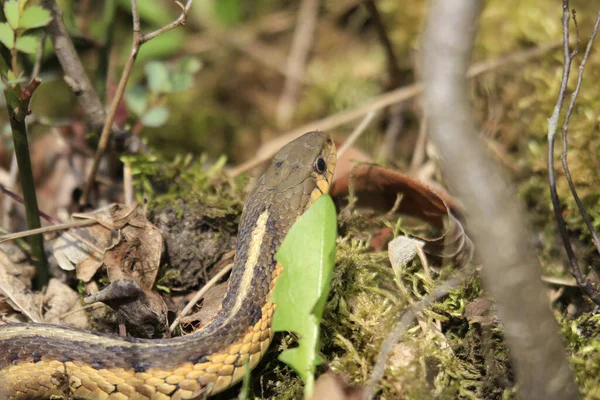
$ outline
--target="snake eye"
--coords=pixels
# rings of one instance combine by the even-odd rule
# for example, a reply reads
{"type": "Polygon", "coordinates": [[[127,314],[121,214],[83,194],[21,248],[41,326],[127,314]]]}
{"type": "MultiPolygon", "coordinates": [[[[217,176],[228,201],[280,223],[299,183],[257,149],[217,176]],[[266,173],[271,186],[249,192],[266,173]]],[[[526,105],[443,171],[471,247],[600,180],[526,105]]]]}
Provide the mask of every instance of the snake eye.
{"type": "Polygon", "coordinates": [[[314,166],[316,172],[321,174],[325,173],[327,169],[327,165],[323,157],[321,156],[319,156],[316,160],[314,166]]]}

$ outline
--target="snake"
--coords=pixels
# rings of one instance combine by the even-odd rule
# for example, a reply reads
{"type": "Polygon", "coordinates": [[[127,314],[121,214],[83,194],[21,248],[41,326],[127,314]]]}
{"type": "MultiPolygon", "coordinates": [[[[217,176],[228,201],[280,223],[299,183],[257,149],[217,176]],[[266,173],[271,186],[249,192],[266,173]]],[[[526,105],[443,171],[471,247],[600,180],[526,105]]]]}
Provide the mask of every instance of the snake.
{"type": "Polygon", "coordinates": [[[307,133],[288,143],[279,150],[246,199],[239,225],[234,264],[219,311],[204,327],[189,335],[166,339],[144,339],[92,332],[63,326],[39,323],[0,324],[0,399],[20,400],[25,399],[156,400],[205,398],[229,388],[238,382],[258,364],[272,341],[274,333],[271,324],[276,305],[271,300],[274,285],[284,268],[275,260],[275,254],[293,223],[323,194],[328,193],[337,159],[334,143],[326,133],[317,131],[307,133]]]}

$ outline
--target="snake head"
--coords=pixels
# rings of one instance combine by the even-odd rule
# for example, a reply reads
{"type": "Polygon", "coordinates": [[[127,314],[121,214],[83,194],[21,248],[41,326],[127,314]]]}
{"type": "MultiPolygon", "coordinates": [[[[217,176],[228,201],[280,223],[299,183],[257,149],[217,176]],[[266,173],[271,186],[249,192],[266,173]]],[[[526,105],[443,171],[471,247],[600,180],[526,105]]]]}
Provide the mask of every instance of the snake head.
{"type": "Polygon", "coordinates": [[[290,142],[279,150],[273,159],[264,176],[265,190],[283,195],[289,199],[295,199],[294,204],[300,201],[299,207],[303,210],[311,203],[322,194],[328,193],[333,176],[337,157],[334,143],[326,133],[317,131],[307,133],[290,142]]]}

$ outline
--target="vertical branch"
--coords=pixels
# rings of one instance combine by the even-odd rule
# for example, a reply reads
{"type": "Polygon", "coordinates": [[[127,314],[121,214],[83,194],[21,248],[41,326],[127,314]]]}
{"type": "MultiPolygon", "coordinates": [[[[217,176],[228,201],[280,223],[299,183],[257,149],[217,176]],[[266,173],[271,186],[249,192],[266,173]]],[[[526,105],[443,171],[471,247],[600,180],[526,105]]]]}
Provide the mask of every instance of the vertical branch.
{"type": "Polygon", "coordinates": [[[65,80],[69,85],[76,95],[78,100],[86,115],[93,130],[98,131],[103,127],[106,115],[103,104],[93,88],[92,84],[86,74],[72,42],[63,20],[63,14],[55,0],[43,0],[42,4],[52,14],[52,20],[45,29],[50,37],[58,59],[65,74],[65,80]]]}
{"type": "Polygon", "coordinates": [[[392,88],[399,87],[401,74],[398,61],[394,51],[393,46],[390,40],[378,9],[375,0],[367,0],[364,4],[375,23],[375,27],[380,41],[385,51],[388,66],[389,80],[390,78],[389,85],[392,88]]]}
{"type": "MultiPolygon", "coordinates": [[[[25,118],[30,113],[29,104],[33,93],[40,83],[40,79],[34,78],[25,90],[18,85],[5,88],[5,97],[8,110],[14,145],[14,149],[18,165],[26,212],[27,225],[29,229],[41,228],[39,212],[30,158],[29,148],[25,118]]],[[[36,273],[34,284],[38,290],[48,283],[48,269],[44,250],[42,234],[30,236],[29,241],[32,251],[33,260],[36,268],[36,273]]]]}
{"type": "Polygon", "coordinates": [[[514,191],[507,179],[487,152],[474,125],[468,94],[466,73],[471,56],[478,16],[484,1],[464,0],[434,0],[431,5],[423,42],[423,67],[425,112],[428,119],[430,136],[441,156],[442,169],[450,185],[468,210],[468,230],[475,243],[477,252],[483,264],[482,276],[487,290],[496,302],[499,316],[502,322],[515,371],[519,397],[525,399],[574,399],[579,397],[563,344],[540,277],[540,268],[533,249],[521,204],[516,200],[514,191]]]}
{"type": "MultiPolygon", "coordinates": [[[[556,180],[554,168],[554,151],[556,134],[558,127],[558,122],[566,94],[571,65],[574,57],[577,53],[576,49],[571,51],[569,47],[569,30],[570,12],[568,0],[563,0],[563,14],[562,18],[563,28],[563,51],[564,63],[562,79],[558,97],[552,116],[548,119],[548,151],[547,155],[548,177],[552,204],[560,236],[562,240],[570,267],[571,272],[581,290],[593,301],[600,306],[600,294],[590,281],[583,276],[573,249],[570,242],[565,220],[562,216],[562,210],[556,187],[556,180]]],[[[564,142],[564,156],[563,165],[566,165],[567,128],[572,109],[578,90],[578,88],[575,93],[565,119],[563,128],[564,142]]],[[[567,166],[566,170],[570,186],[572,190],[574,189],[567,166]]],[[[591,48],[591,41],[589,42],[585,60],[591,48]]],[[[577,86],[580,87],[580,81],[577,86]]]]}
{"type": "Polygon", "coordinates": [[[589,40],[582,60],[579,66],[576,88],[572,95],[564,120],[562,128],[563,150],[561,157],[562,166],[571,192],[580,212],[587,227],[590,232],[597,251],[600,255],[600,237],[594,228],[593,223],[583,204],[580,199],[572,179],[567,159],[568,149],[568,127],[571,115],[582,84],[584,70],[600,26],[600,12],[599,10],[592,34],[589,40]]]}

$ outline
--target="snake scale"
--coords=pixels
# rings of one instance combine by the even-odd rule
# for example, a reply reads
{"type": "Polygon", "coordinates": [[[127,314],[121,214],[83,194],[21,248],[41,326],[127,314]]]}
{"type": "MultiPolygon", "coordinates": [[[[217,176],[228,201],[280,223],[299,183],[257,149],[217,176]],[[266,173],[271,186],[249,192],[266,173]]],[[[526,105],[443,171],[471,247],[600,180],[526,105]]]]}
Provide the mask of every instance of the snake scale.
{"type": "Polygon", "coordinates": [[[247,198],[240,221],[234,266],[220,310],[208,324],[191,335],[170,339],[142,339],[103,334],[48,324],[9,324],[0,326],[0,399],[48,399],[52,398],[105,400],[188,399],[204,398],[229,388],[243,377],[249,368],[254,368],[266,351],[273,337],[271,322],[275,307],[269,298],[282,268],[273,257],[293,223],[322,194],[328,192],[336,162],[335,146],[330,138],[322,132],[310,132],[292,141],[280,149],[247,198]]]}

